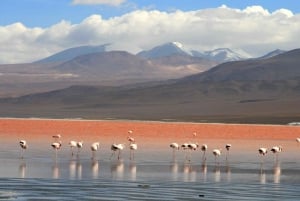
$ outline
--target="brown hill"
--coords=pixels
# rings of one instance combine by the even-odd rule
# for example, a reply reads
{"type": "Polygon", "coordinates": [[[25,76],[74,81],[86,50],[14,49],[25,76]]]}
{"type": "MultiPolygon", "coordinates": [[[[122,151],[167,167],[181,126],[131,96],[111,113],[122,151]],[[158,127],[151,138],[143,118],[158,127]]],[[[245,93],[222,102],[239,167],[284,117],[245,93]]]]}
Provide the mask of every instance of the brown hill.
{"type": "Polygon", "coordinates": [[[50,92],[30,95],[17,98],[4,99],[0,100],[1,116],[28,117],[79,118],[101,118],[136,119],[184,121],[214,121],[244,123],[287,123],[293,121],[300,121],[300,111],[298,107],[300,99],[300,85],[298,65],[299,61],[299,51],[295,50],[264,61],[253,61],[233,62],[220,65],[204,73],[176,80],[149,85],[141,85],[118,87],[75,86],[50,92]]]}
{"type": "Polygon", "coordinates": [[[259,59],[254,59],[243,61],[230,62],[218,65],[217,67],[213,68],[202,74],[198,74],[187,78],[188,80],[207,81],[218,81],[239,80],[243,81],[248,80],[283,80],[298,79],[300,75],[300,49],[296,49],[270,58],[261,60],[259,59]]]}
{"type": "Polygon", "coordinates": [[[0,65],[0,97],[14,97],[32,93],[44,92],[68,87],[74,85],[95,85],[118,86],[122,85],[178,78],[201,72],[205,69],[212,67],[215,63],[204,60],[198,60],[194,59],[190,67],[191,61],[188,61],[183,57],[175,59],[177,63],[159,64],[122,51],[113,51],[109,52],[96,53],[79,56],[69,61],[63,62],[47,62],[7,65],[0,65]]]}

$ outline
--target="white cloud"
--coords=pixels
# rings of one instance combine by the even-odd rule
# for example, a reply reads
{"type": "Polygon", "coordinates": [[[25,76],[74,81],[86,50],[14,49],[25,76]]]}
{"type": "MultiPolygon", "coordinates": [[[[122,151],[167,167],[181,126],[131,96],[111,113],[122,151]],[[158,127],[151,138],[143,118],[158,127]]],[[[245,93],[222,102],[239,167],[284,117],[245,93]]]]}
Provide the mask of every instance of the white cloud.
{"type": "Polygon", "coordinates": [[[219,8],[198,10],[186,12],[180,10],[172,12],[165,12],[154,10],[137,10],[118,17],[108,19],[104,19],[99,15],[93,15],[88,17],[78,24],[74,24],[64,21],[47,28],[28,28],[21,23],[17,23],[6,26],[0,26],[0,63],[30,62],[50,55],[67,48],[83,45],[98,45],[111,43],[110,49],[126,50],[136,54],[139,50],[148,49],[160,44],[172,41],[179,41],[187,48],[205,51],[217,48],[224,47],[235,49],[241,49],[254,56],[259,56],[267,52],[278,48],[287,50],[296,48],[300,48],[298,41],[300,33],[300,14],[293,14],[290,10],[282,9],[271,12],[259,6],[248,7],[244,9],[233,9],[225,6],[219,8]]]}
{"type": "Polygon", "coordinates": [[[125,2],[127,0],[73,0],[72,3],[72,4],[79,5],[77,4],[83,5],[87,5],[102,4],[114,6],[118,6],[125,2]]]}

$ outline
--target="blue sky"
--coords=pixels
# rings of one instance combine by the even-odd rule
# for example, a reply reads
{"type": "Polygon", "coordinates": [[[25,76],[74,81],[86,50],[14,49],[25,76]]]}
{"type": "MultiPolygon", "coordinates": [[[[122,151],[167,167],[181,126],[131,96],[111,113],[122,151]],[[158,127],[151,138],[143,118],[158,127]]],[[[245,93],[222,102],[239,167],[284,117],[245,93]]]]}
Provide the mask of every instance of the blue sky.
{"type": "Polygon", "coordinates": [[[17,22],[21,22],[29,27],[45,27],[50,26],[64,20],[74,23],[79,23],[87,17],[93,14],[97,14],[106,19],[116,16],[119,16],[138,9],[155,9],[168,12],[178,9],[184,11],[188,11],[209,8],[214,8],[219,7],[224,4],[229,7],[242,9],[254,5],[260,5],[271,12],[278,9],[283,8],[291,10],[294,13],[300,13],[300,2],[297,0],[129,0],[118,6],[113,6],[102,4],[92,4],[88,5],[80,4],[74,5],[71,0],[0,0],[0,11],[1,15],[0,20],[0,25],[8,25],[17,22]]]}
{"type": "Polygon", "coordinates": [[[261,56],[276,49],[290,50],[300,47],[299,37],[300,33],[300,0],[184,0],[0,0],[0,64],[30,62],[41,59],[66,49],[73,47],[85,45],[97,45],[110,44],[107,50],[123,50],[135,54],[143,50],[147,50],[159,45],[170,42],[180,42],[186,50],[206,51],[218,48],[228,48],[250,57],[261,56]]]}

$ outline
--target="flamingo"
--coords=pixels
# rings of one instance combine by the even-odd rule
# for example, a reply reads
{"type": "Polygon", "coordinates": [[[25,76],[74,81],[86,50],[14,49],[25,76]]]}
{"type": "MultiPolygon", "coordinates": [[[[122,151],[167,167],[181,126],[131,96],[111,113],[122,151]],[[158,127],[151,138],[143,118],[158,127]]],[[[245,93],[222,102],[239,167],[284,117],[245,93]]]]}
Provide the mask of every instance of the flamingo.
{"type": "Polygon", "coordinates": [[[53,138],[55,142],[59,142],[58,141],[61,137],[61,135],[59,134],[55,135],[53,135],[52,138],[53,138]]]}
{"type": "Polygon", "coordinates": [[[61,141],[59,142],[53,142],[51,145],[54,150],[55,148],[55,159],[57,159],[57,152],[61,147],[62,146],[61,141]]]}
{"type": "Polygon", "coordinates": [[[299,143],[300,143],[300,138],[296,138],[296,142],[299,143]]]}
{"type": "Polygon", "coordinates": [[[100,145],[100,143],[99,142],[95,142],[93,143],[92,143],[91,147],[92,155],[92,159],[96,158],[95,157],[95,154],[98,149],[99,149],[100,145]]]}
{"type": "Polygon", "coordinates": [[[77,142],[72,140],[72,141],[69,142],[69,145],[71,149],[72,157],[74,154],[73,149],[75,149],[73,148],[77,146],[77,142]]]}
{"type": "Polygon", "coordinates": [[[25,151],[28,147],[27,142],[24,140],[20,140],[19,145],[20,143],[21,151],[21,157],[23,160],[23,156],[25,151]]]}
{"type": "Polygon", "coordinates": [[[120,160],[121,152],[125,147],[124,144],[115,144],[115,143],[111,145],[111,149],[113,152],[110,158],[112,158],[114,155],[117,150],[118,152],[118,160],[120,160]]]}
{"type": "Polygon", "coordinates": [[[134,153],[136,149],[137,151],[137,144],[136,143],[132,143],[132,145],[131,143],[129,147],[130,149],[130,160],[134,160],[134,153]]]}
{"type": "Polygon", "coordinates": [[[226,154],[226,160],[227,160],[229,155],[229,151],[232,145],[230,144],[226,144],[225,147],[227,151],[226,154]]]}
{"type": "Polygon", "coordinates": [[[175,151],[178,150],[179,150],[179,144],[175,142],[174,142],[170,144],[170,146],[173,150],[173,161],[175,158],[175,151]]]}
{"type": "Polygon", "coordinates": [[[261,158],[262,161],[262,165],[264,162],[264,156],[267,154],[268,150],[267,148],[262,147],[261,149],[260,147],[258,151],[259,153],[262,157],[262,160],[261,158]]]}
{"type": "Polygon", "coordinates": [[[78,149],[77,155],[79,155],[80,151],[83,146],[83,141],[79,141],[79,143],[78,141],[76,145],[78,149]]]}
{"type": "Polygon", "coordinates": [[[133,133],[133,131],[131,130],[128,131],[129,137],[128,135],[127,140],[129,141],[129,145],[130,144],[135,142],[135,139],[132,137],[131,136],[133,133]]]}
{"type": "Polygon", "coordinates": [[[276,154],[276,162],[278,160],[278,156],[281,151],[282,153],[282,147],[280,146],[275,146],[271,148],[270,151],[275,154],[276,154]]]}
{"type": "Polygon", "coordinates": [[[135,142],[135,139],[133,137],[129,136],[128,135],[127,140],[128,140],[130,144],[135,142]]]}
{"type": "Polygon", "coordinates": [[[191,157],[192,151],[196,151],[199,146],[197,143],[189,143],[188,145],[188,149],[190,152],[189,151],[190,155],[189,158],[190,156],[189,162],[191,159],[191,157]]]}
{"type": "Polygon", "coordinates": [[[203,151],[202,160],[205,161],[206,161],[206,155],[205,157],[206,153],[206,152],[208,148],[207,144],[203,144],[201,147],[201,151],[203,151]]]}
{"type": "Polygon", "coordinates": [[[222,150],[220,149],[215,149],[212,151],[214,156],[215,156],[215,163],[217,161],[217,157],[220,157],[221,155],[222,150]]]}

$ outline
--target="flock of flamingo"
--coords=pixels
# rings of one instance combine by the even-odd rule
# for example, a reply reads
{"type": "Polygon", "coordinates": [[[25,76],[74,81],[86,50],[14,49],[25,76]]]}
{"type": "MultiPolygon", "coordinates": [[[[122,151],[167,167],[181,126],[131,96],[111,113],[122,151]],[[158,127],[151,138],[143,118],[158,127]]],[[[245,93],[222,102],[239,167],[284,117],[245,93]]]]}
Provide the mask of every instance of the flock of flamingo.
{"type": "MultiPolygon", "coordinates": [[[[206,161],[206,153],[208,149],[208,145],[203,143],[200,147],[198,143],[184,143],[180,145],[174,142],[169,145],[172,150],[173,148],[173,160],[176,156],[176,151],[182,149],[185,153],[185,161],[191,161],[191,156],[192,152],[197,150],[199,147],[203,153],[202,157],[202,161],[206,161]]],[[[137,150],[138,146],[133,137],[131,137],[133,131],[129,130],[127,139],[129,143],[130,155],[130,160],[134,160],[134,152],[137,150]]],[[[112,155],[111,153],[110,159],[116,155],[116,152],[118,152],[117,159],[120,160],[121,156],[121,151],[125,148],[125,144],[121,143],[118,144],[114,142],[111,146],[112,155]]],[[[60,140],[61,136],[62,135],[59,134],[51,136],[54,140],[50,146],[55,150],[55,158],[57,158],[57,153],[63,144],[60,140]]],[[[77,156],[84,145],[82,141],[78,141],[70,140],[69,144],[71,151],[72,157],[74,154],[74,148],[77,148],[77,156]]],[[[100,147],[100,142],[95,142],[91,144],[90,148],[92,152],[92,159],[94,159],[97,151],[100,147]]],[[[24,152],[28,147],[26,140],[20,140],[19,142],[21,149],[21,158],[25,157],[24,156],[24,152]]],[[[283,150],[282,146],[275,146],[270,149],[272,153],[276,154],[276,159],[278,159],[278,154],[283,150]]],[[[213,149],[212,152],[215,158],[215,162],[217,163],[217,158],[221,156],[222,152],[222,149],[213,149]]],[[[262,163],[264,157],[268,152],[268,148],[262,147],[258,149],[258,153],[262,156],[262,163]]],[[[229,152],[232,146],[231,144],[225,144],[226,154],[226,161],[228,160],[229,152]]],[[[296,138],[296,142],[300,143],[300,138],[296,138]]],[[[196,133],[193,133],[193,136],[196,137],[196,133]]]]}
{"type": "MultiPolygon", "coordinates": [[[[110,158],[111,160],[113,156],[115,156],[116,151],[117,153],[118,151],[118,155],[117,157],[119,161],[121,157],[121,151],[125,148],[125,144],[121,143],[117,144],[118,143],[113,143],[111,146],[112,154],[110,158]]],[[[59,149],[60,149],[62,145],[62,141],[60,141],[61,136],[62,135],[58,134],[51,137],[55,140],[51,143],[51,147],[55,150],[55,158],[57,158],[57,153],[59,149]]],[[[71,154],[73,157],[74,153],[74,149],[77,148],[77,154],[78,156],[83,146],[83,141],[77,141],[71,140],[68,144],[71,150],[71,154]]],[[[133,137],[129,136],[128,135],[127,139],[129,142],[130,156],[130,160],[134,160],[134,151],[137,150],[138,146],[133,137]]],[[[92,152],[92,159],[95,159],[96,153],[100,147],[100,143],[98,142],[93,142],[90,147],[90,148],[92,152]]],[[[24,158],[24,153],[27,148],[28,148],[28,144],[26,140],[20,140],[19,142],[21,149],[21,158],[24,158]]],[[[131,134],[133,133],[130,129],[127,134],[131,134]]]]}

